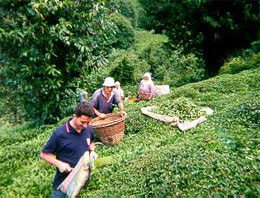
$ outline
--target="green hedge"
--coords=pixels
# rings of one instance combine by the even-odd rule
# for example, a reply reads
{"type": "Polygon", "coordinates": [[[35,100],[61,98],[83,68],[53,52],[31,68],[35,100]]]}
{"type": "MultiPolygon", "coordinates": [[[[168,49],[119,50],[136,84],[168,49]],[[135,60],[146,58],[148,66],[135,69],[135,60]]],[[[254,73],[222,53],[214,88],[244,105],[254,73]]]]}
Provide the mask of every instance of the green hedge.
{"type": "MultiPolygon", "coordinates": [[[[91,182],[84,187],[79,197],[134,197],[138,196],[163,197],[185,196],[190,197],[220,197],[235,196],[256,197],[260,194],[259,181],[260,164],[259,151],[260,142],[259,125],[259,110],[260,99],[259,90],[260,68],[244,71],[234,75],[226,74],[200,82],[187,85],[173,89],[169,95],[158,97],[151,101],[145,101],[137,103],[125,102],[127,116],[125,135],[122,141],[118,145],[111,147],[97,144],[97,152],[100,157],[112,156],[114,160],[113,165],[97,169],[92,172],[91,182]],[[195,128],[184,133],[175,128],[152,119],[141,114],[140,107],[152,105],[159,105],[163,102],[169,102],[182,97],[186,98],[201,106],[208,106],[214,110],[214,114],[195,128]],[[204,141],[210,137],[212,141],[204,141]]],[[[50,195],[55,168],[39,159],[39,154],[43,146],[55,128],[66,121],[66,118],[56,125],[47,125],[40,128],[34,128],[24,125],[9,128],[5,126],[0,126],[0,169],[6,172],[0,176],[0,197],[46,197],[50,195]]]]}
{"type": "Polygon", "coordinates": [[[260,53],[255,53],[251,55],[246,57],[238,56],[240,57],[235,57],[231,59],[222,66],[219,72],[219,74],[234,74],[239,72],[245,70],[252,68],[255,68],[260,66],[260,53]]]}

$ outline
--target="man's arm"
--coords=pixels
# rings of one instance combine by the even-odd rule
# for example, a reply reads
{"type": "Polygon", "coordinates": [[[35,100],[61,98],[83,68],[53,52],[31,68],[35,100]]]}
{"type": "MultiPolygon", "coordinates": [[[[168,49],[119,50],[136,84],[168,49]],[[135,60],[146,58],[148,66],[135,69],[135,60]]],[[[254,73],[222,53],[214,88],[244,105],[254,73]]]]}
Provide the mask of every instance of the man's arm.
{"type": "Polygon", "coordinates": [[[122,100],[118,103],[118,107],[120,111],[122,116],[125,116],[126,114],[126,112],[124,110],[124,105],[122,101],[122,100]]]}
{"type": "Polygon", "coordinates": [[[93,107],[95,113],[100,119],[104,119],[106,116],[105,114],[98,111],[97,109],[93,107]]]}
{"type": "Polygon", "coordinates": [[[89,101],[89,102],[92,106],[94,110],[94,112],[100,119],[104,119],[105,118],[105,114],[104,114],[100,112],[96,109],[98,102],[99,98],[102,93],[101,94],[101,89],[99,89],[95,91],[92,97],[89,101]]]}
{"type": "Polygon", "coordinates": [[[55,155],[51,153],[47,153],[41,152],[40,156],[41,158],[42,159],[53,165],[58,168],[61,173],[66,172],[70,172],[71,170],[71,168],[69,164],[56,159],[56,156],[55,155]]]}

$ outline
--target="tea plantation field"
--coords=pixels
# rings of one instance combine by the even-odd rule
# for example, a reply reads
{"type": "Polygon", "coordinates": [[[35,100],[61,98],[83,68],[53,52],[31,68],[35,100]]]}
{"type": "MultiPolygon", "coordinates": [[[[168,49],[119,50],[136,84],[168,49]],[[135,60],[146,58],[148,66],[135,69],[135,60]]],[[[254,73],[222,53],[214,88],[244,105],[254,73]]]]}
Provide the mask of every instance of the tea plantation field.
{"type": "MultiPolygon", "coordinates": [[[[172,197],[180,196],[187,197],[229,197],[260,197],[260,67],[235,74],[225,74],[200,82],[186,85],[172,90],[171,94],[156,99],[150,102],[125,103],[128,115],[124,140],[117,145],[112,147],[97,145],[97,153],[101,156],[112,156],[114,160],[113,164],[93,171],[91,181],[80,193],[80,197],[172,197]],[[207,120],[193,129],[183,132],[175,128],[154,120],[141,114],[140,108],[149,105],[158,105],[164,103],[170,105],[171,101],[182,97],[186,98],[200,106],[208,106],[214,110],[214,114],[209,116],[207,120]]],[[[44,144],[57,126],[66,121],[66,118],[58,124],[39,128],[31,128],[26,125],[11,127],[1,126],[0,131],[0,197],[50,197],[52,181],[56,169],[39,158],[39,154],[44,144]]]]}

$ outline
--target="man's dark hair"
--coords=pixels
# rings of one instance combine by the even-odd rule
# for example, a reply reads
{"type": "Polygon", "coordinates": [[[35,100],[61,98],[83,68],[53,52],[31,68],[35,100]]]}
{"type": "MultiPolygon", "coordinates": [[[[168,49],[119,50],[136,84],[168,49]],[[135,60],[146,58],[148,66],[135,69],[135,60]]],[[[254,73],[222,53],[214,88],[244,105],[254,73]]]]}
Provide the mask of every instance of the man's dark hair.
{"type": "Polygon", "coordinates": [[[78,117],[83,116],[81,115],[87,116],[93,118],[94,116],[94,110],[91,104],[90,104],[86,102],[82,102],[78,104],[75,110],[75,115],[78,117]]]}

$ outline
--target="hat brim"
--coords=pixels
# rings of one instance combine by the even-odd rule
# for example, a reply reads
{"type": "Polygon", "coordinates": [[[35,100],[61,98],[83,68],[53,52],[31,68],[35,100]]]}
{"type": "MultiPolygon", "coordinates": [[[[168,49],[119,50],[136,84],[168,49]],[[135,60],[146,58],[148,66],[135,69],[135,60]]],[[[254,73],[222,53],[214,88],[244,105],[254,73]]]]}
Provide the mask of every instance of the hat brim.
{"type": "Polygon", "coordinates": [[[103,86],[108,87],[114,87],[116,85],[114,84],[105,84],[104,82],[103,86]]]}

